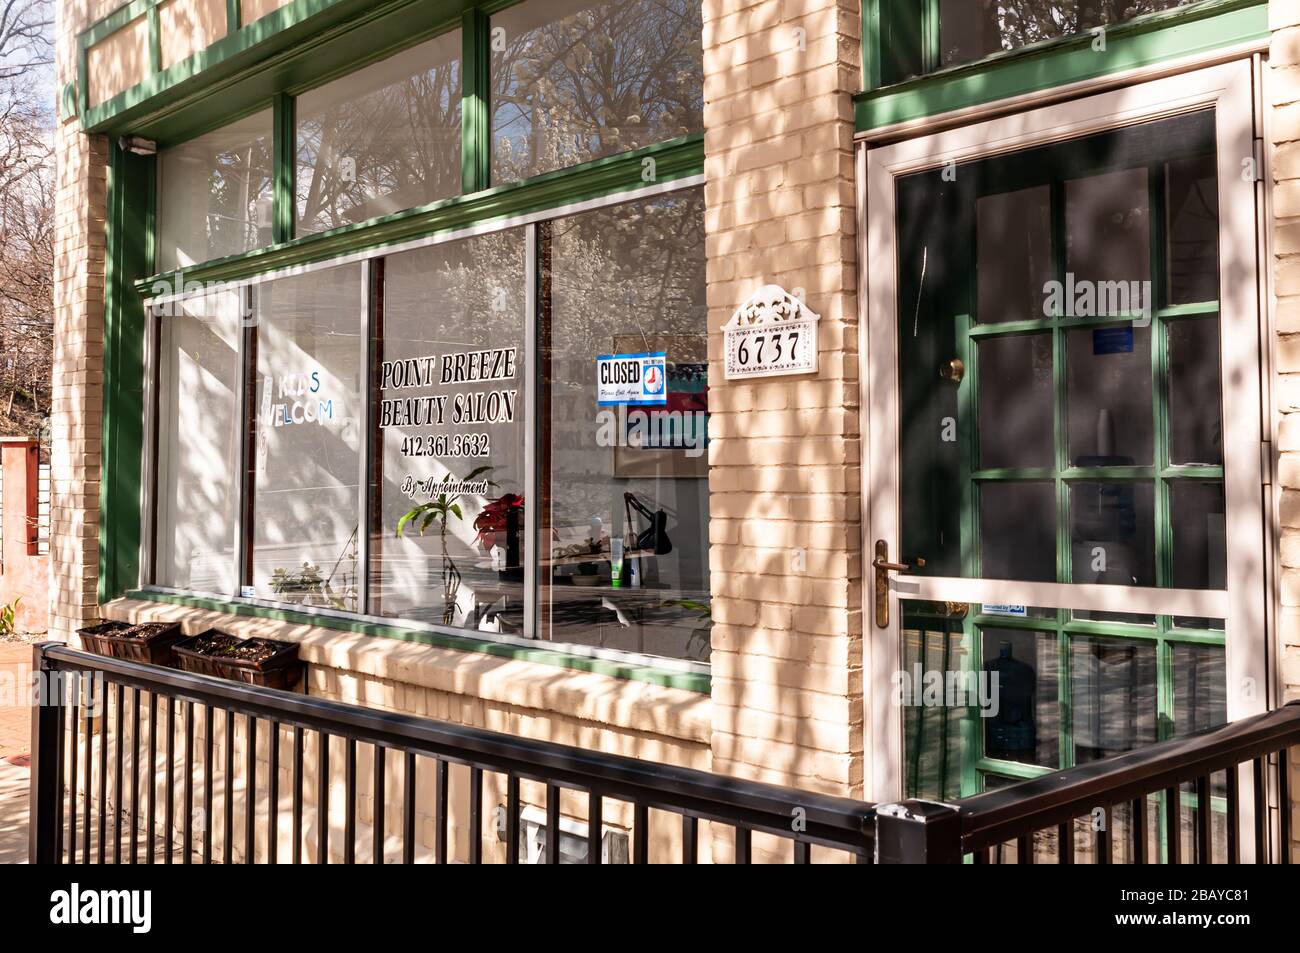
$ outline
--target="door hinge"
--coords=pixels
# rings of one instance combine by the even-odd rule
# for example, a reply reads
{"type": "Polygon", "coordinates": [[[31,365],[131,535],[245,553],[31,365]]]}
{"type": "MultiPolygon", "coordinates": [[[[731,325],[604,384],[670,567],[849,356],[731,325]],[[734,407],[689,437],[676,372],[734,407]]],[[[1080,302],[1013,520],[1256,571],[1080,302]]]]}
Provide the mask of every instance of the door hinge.
{"type": "Polygon", "coordinates": [[[1271,441],[1261,441],[1261,472],[1262,484],[1265,486],[1270,486],[1272,482],[1273,464],[1273,449],[1271,441]]]}
{"type": "Polygon", "coordinates": [[[1253,169],[1255,182],[1263,182],[1265,178],[1264,174],[1266,153],[1265,152],[1265,140],[1261,137],[1257,137],[1253,139],[1253,169]]]}

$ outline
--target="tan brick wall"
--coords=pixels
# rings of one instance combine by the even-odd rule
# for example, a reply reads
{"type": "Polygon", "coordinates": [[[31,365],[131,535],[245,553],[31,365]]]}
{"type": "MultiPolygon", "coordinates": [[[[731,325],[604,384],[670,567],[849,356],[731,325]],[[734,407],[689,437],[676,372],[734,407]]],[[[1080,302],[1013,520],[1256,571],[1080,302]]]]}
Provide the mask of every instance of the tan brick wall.
{"type": "Polygon", "coordinates": [[[160,65],[162,69],[166,69],[226,36],[227,9],[225,0],[168,0],[159,6],[160,65]]]}
{"type": "MultiPolygon", "coordinates": [[[[51,585],[50,634],[63,637],[96,612],[98,509],[102,428],[103,338],[107,139],[82,135],[75,121],[60,126],[55,132],[57,181],[54,262],[54,354],[51,423],[51,517],[50,540],[51,585]]],[[[75,79],[75,33],[104,12],[102,4],[72,1],[58,5],[57,79],[60,85],[75,79]]]]}
{"type": "Polygon", "coordinates": [[[87,53],[89,104],[93,106],[104,102],[144,80],[150,73],[149,32],[146,17],[141,16],[122,29],[115,32],[90,48],[87,53]]]}
{"type": "Polygon", "coordinates": [[[843,796],[863,793],[861,640],[860,469],[851,94],[859,85],[860,18],[857,0],[704,0],[705,129],[711,428],[711,565],[715,623],[713,631],[714,770],[843,796]],[[821,316],[819,374],[731,383],[723,381],[721,326],[754,290],[768,282],[803,291],[805,303],[821,316]]]}
{"type": "MultiPolygon", "coordinates": [[[[1270,25],[1273,31],[1269,55],[1269,85],[1273,109],[1271,118],[1274,232],[1274,289],[1276,296],[1275,324],[1277,333],[1275,390],[1279,419],[1278,440],[1278,476],[1282,496],[1280,516],[1281,598],[1278,632],[1282,702],[1300,698],[1300,138],[1300,0],[1274,0],[1270,4],[1270,25]]],[[[1292,752],[1293,776],[1290,790],[1300,792],[1300,748],[1292,752]]],[[[1294,819],[1300,820],[1300,801],[1291,804],[1294,819]]],[[[1300,843],[1296,843],[1292,855],[1300,857],[1300,843]]],[[[1292,831],[1300,831],[1293,819],[1292,831]]]]}

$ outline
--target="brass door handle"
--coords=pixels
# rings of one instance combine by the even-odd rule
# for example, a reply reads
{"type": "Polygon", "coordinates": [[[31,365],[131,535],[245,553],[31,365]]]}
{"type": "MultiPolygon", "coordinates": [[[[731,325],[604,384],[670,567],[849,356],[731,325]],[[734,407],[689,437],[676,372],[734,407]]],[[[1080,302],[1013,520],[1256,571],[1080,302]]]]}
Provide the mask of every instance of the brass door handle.
{"type": "MultiPolygon", "coordinates": [[[[913,568],[910,564],[889,562],[888,545],[885,540],[876,540],[875,545],[875,557],[872,563],[875,575],[874,584],[874,604],[876,625],[881,628],[887,628],[889,624],[889,589],[888,580],[890,572],[904,572],[913,568]]],[[[918,558],[915,563],[919,567],[924,567],[926,560],[918,558]]]]}

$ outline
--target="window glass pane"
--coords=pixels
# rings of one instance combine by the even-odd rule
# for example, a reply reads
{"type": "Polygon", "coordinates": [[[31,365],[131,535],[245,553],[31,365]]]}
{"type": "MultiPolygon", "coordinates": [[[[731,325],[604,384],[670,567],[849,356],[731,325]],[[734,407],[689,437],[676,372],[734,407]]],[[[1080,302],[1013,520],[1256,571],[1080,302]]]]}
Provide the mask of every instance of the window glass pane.
{"type": "Polygon", "coordinates": [[[702,29],[700,0],[527,0],[492,16],[494,42],[491,63],[492,181],[504,183],[703,130],[702,29]]]}
{"type": "Polygon", "coordinates": [[[1056,581],[1056,515],[1055,484],[1047,482],[1011,481],[981,484],[979,492],[980,507],[981,576],[985,578],[1043,581],[1056,581]]]}
{"type": "Polygon", "coordinates": [[[1050,191],[1046,185],[1012,192],[984,196],[975,200],[978,301],[977,318],[982,323],[1044,319],[1044,286],[1053,278],[1050,191]]]}
{"type": "Polygon", "coordinates": [[[1153,462],[1153,435],[1150,327],[1123,326],[1099,328],[1072,328],[1067,334],[1067,420],[1070,464],[1077,467],[1150,466],[1153,462]]]}
{"type": "MultiPolygon", "coordinates": [[[[979,709],[978,685],[974,686],[977,694],[948,692],[948,686],[970,686],[966,679],[973,674],[971,654],[964,636],[963,611],[967,607],[900,600],[903,671],[894,688],[903,713],[905,753],[905,789],[908,797],[924,797],[942,800],[976,792],[962,790],[964,759],[975,756],[964,742],[966,719],[979,709]]],[[[990,706],[993,697],[985,693],[984,704],[990,706]]]]}
{"type": "Polygon", "coordinates": [[[1072,729],[1076,763],[1081,764],[1156,742],[1157,707],[1156,652],[1154,644],[1107,637],[1074,636],[1071,640],[1072,729]]]}
{"type": "Polygon", "coordinates": [[[299,96],[296,100],[297,134],[297,233],[301,235],[358,222],[454,196],[461,190],[461,37],[457,29],[299,96]]]}
{"type": "Polygon", "coordinates": [[[1098,26],[1113,24],[1137,16],[1185,4],[1190,0],[995,0],[940,0],[940,62],[944,66],[970,61],[995,53],[1015,49],[1045,40],[1081,33],[1098,26]]]}
{"type": "Polygon", "coordinates": [[[1125,585],[1146,587],[1155,585],[1154,522],[1154,490],[1151,482],[1129,483],[1073,483],[1069,486],[1073,581],[1079,583],[1125,585]]]}
{"type": "Polygon", "coordinates": [[[1216,156],[1209,155],[1169,162],[1166,166],[1167,218],[1167,275],[1169,303],[1173,305],[1217,300],[1218,296],[1218,217],[1216,156]]]}
{"type": "Polygon", "coordinates": [[[258,597],[357,612],[357,532],[359,523],[361,330],[363,310],[361,266],[354,264],[261,284],[256,289],[256,377],[252,391],[257,424],[251,464],[254,469],[252,579],[258,597]]]}
{"type": "Polygon", "coordinates": [[[272,114],[268,109],[184,143],[160,151],[158,162],[158,271],[167,271],[231,255],[239,254],[270,243],[272,218],[272,114]]]}
{"type": "Polygon", "coordinates": [[[542,313],[542,477],[541,630],[545,638],[663,656],[706,659],[710,641],[707,430],[708,391],[703,204],[699,189],[557,220],[544,231],[542,313]],[[632,355],[643,403],[598,384],[599,356],[632,355]]]}
{"type": "Polygon", "coordinates": [[[1183,736],[1226,724],[1226,675],[1224,646],[1172,643],[1171,650],[1174,679],[1174,736],[1183,736]]]}
{"type": "Polygon", "coordinates": [[[1173,587],[1195,589],[1226,589],[1225,501],[1223,484],[1217,481],[1170,480],[1170,520],[1173,538],[1173,587]]]}
{"type": "Polygon", "coordinates": [[[989,688],[992,692],[996,683],[997,709],[984,718],[984,753],[986,757],[1059,768],[1058,652],[1056,634],[1013,629],[984,627],[982,631],[983,669],[990,675],[989,688]]]}
{"type": "Polygon", "coordinates": [[[1169,392],[1168,410],[1169,422],[1169,455],[1171,464],[1222,464],[1222,417],[1219,320],[1215,317],[1169,321],[1167,349],[1169,392]]]}
{"type": "Polygon", "coordinates": [[[371,471],[379,509],[372,531],[371,613],[515,635],[523,635],[524,485],[524,234],[510,231],[393,255],[383,265],[381,338],[377,343],[377,433],[371,441],[378,454],[371,471]]]}
{"type": "Polygon", "coordinates": [[[1067,271],[1076,293],[1067,297],[1068,315],[1074,317],[1119,316],[1140,310],[1141,305],[1150,303],[1146,294],[1150,274],[1149,201],[1147,171],[1142,168],[1106,172],[1066,182],[1066,243],[1067,271]]]}
{"type": "Polygon", "coordinates": [[[238,345],[241,328],[240,292],[226,291],[159,307],[158,464],[156,491],[157,538],[154,581],[157,585],[225,595],[236,594],[236,539],[239,493],[237,471],[239,456],[238,345]]]}
{"type": "Polygon", "coordinates": [[[1050,332],[1044,334],[999,336],[978,341],[979,421],[980,468],[1000,468],[1053,467],[1055,462],[1054,438],[1053,344],[1050,332]]]}

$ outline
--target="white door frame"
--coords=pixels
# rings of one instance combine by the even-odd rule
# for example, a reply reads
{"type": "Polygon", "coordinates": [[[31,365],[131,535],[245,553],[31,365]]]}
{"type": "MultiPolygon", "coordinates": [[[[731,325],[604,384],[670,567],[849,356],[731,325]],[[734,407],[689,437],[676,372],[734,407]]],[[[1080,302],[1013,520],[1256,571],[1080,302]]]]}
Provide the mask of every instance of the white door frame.
{"type": "Polygon", "coordinates": [[[895,676],[902,668],[898,599],[975,602],[1202,616],[1226,619],[1227,710],[1230,721],[1268,709],[1267,603],[1264,522],[1265,445],[1261,428],[1260,336],[1255,180],[1243,171],[1255,160],[1251,61],[1246,59],[871,149],[860,142],[857,153],[859,245],[859,333],[863,427],[863,530],[865,718],[864,744],[866,796],[877,801],[902,797],[903,731],[901,707],[894,702],[895,676]],[[873,608],[874,575],[870,566],[876,539],[886,540],[892,559],[899,553],[899,455],[896,288],[897,270],[895,179],[901,175],[1011,152],[1207,108],[1216,109],[1220,229],[1220,301],[1226,516],[1226,592],[903,576],[893,576],[889,627],[877,628],[873,608]]]}

